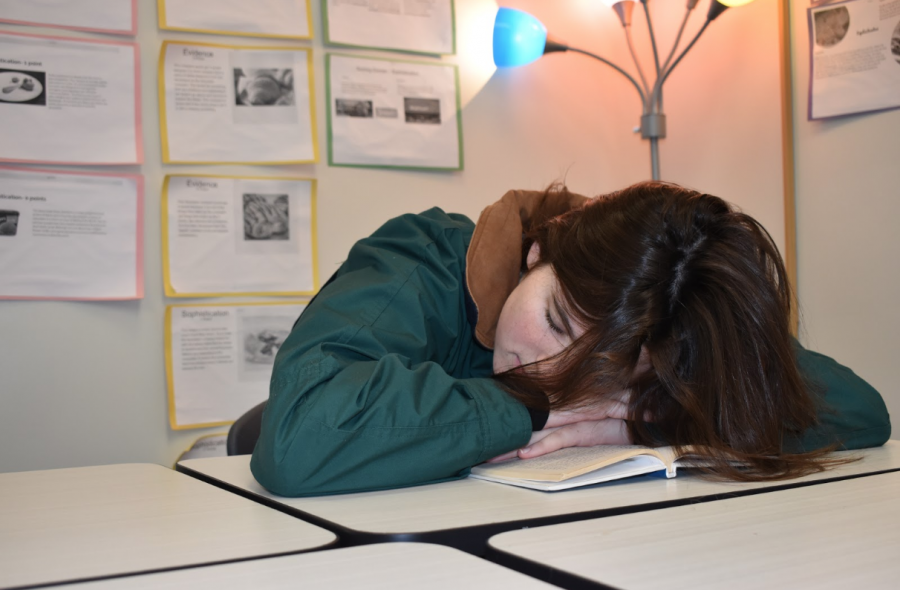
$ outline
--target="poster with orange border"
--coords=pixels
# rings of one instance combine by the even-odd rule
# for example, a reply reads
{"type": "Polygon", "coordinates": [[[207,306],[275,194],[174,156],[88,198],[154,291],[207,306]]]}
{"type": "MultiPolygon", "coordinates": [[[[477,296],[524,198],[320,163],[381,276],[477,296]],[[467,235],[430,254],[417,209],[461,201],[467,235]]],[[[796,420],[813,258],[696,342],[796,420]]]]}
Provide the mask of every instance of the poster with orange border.
{"type": "Polygon", "coordinates": [[[141,299],[144,293],[143,266],[143,176],[64,171],[33,168],[0,167],[0,299],[103,300],[141,299]]]}
{"type": "Polygon", "coordinates": [[[79,165],[112,165],[141,164],[143,157],[140,94],[140,71],[138,46],[132,42],[35,35],[0,31],[0,161],[23,163],[41,163],[79,165]]]}
{"type": "Polygon", "coordinates": [[[135,36],[137,32],[137,0],[62,0],[2,0],[2,12],[0,12],[0,22],[60,28],[90,32],[135,36]]]}

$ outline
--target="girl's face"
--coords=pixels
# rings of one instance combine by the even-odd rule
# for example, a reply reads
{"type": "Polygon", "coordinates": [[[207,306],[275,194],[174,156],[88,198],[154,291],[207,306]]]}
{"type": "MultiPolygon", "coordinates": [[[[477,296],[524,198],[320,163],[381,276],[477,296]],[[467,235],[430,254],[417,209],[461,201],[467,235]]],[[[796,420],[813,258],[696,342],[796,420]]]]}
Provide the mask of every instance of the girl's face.
{"type": "Polygon", "coordinates": [[[493,361],[494,372],[499,373],[552,357],[561,352],[585,331],[564,310],[557,278],[551,267],[545,264],[532,268],[539,258],[539,252],[534,246],[528,256],[528,265],[531,270],[523,278],[504,304],[499,319],[496,334],[493,361]]]}

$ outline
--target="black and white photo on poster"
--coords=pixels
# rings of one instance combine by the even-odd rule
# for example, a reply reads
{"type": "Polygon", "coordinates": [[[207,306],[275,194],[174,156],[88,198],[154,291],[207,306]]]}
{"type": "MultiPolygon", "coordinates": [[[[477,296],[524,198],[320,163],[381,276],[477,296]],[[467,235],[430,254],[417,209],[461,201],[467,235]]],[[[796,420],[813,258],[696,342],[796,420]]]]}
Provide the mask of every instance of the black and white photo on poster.
{"type": "Polygon", "coordinates": [[[290,223],[289,196],[285,194],[243,194],[243,206],[244,240],[288,240],[290,236],[290,223]]]}
{"type": "Polygon", "coordinates": [[[371,100],[336,98],[335,101],[335,112],[337,116],[343,116],[365,118],[371,118],[373,115],[373,103],[371,100]]]}
{"type": "Polygon", "coordinates": [[[820,11],[815,13],[814,17],[815,39],[815,44],[824,47],[831,47],[837,44],[844,39],[850,27],[850,14],[846,6],[839,6],[834,8],[820,11]]]}
{"type": "Polygon", "coordinates": [[[238,67],[233,69],[233,73],[235,92],[235,101],[237,106],[293,106],[295,102],[293,68],[250,68],[238,67]]]}
{"type": "Polygon", "coordinates": [[[14,236],[17,234],[20,212],[16,210],[0,210],[0,236],[14,236]]]}
{"type": "Polygon", "coordinates": [[[404,103],[405,121],[408,123],[416,123],[441,124],[440,99],[435,99],[408,97],[404,97],[404,103]]]}
{"type": "Polygon", "coordinates": [[[249,381],[268,380],[274,362],[275,356],[289,334],[296,317],[284,315],[263,314],[251,315],[253,308],[245,308],[238,311],[246,313],[239,313],[239,340],[242,350],[239,356],[238,372],[239,380],[244,382],[249,381]]]}
{"type": "Polygon", "coordinates": [[[0,102],[46,106],[46,73],[39,71],[0,69],[0,102]]]}

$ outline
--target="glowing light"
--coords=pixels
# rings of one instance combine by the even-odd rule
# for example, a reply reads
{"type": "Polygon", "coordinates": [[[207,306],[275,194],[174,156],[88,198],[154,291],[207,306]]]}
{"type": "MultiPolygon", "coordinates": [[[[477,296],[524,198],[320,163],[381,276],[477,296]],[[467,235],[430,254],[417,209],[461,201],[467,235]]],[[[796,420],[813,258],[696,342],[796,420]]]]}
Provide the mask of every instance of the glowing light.
{"type": "Polygon", "coordinates": [[[723,4],[729,7],[736,7],[745,5],[750,3],[755,0],[718,0],[723,4]]]}
{"type": "Polygon", "coordinates": [[[523,65],[533,62],[543,55],[547,39],[547,29],[537,18],[525,12],[509,8],[501,7],[497,12],[493,33],[493,61],[499,67],[511,67],[523,65]]]}
{"type": "Polygon", "coordinates": [[[497,69],[492,58],[492,32],[498,5],[492,0],[471,0],[456,3],[456,19],[457,39],[465,39],[463,43],[457,42],[457,62],[459,66],[461,103],[464,107],[479,93],[497,69]]]}

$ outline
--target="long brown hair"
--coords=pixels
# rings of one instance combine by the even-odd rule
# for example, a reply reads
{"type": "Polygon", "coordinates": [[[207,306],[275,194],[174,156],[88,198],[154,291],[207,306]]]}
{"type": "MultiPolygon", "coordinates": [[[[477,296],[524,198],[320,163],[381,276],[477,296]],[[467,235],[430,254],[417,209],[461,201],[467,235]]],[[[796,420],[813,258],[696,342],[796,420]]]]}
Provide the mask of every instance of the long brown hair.
{"type": "MultiPolygon", "coordinates": [[[[531,407],[542,409],[578,408],[621,390],[630,390],[628,430],[635,443],[650,445],[702,445],[709,475],[738,480],[780,479],[819,471],[834,462],[823,457],[831,448],[796,454],[783,452],[784,438],[797,435],[816,423],[816,399],[799,372],[790,331],[791,290],[784,265],[770,235],[758,222],[721,199],[668,183],[646,182],[589,201],[577,209],[551,217],[536,215],[522,246],[526,252],[534,242],[540,246],[540,264],[550,264],[558,279],[564,307],[587,331],[552,361],[497,376],[513,395],[531,407]],[[729,460],[739,460],[744,466],[737,469],[729,460]]],[[[545,200],[550,204],[553,194],[567,191],[564,187],[551,187],[545,200]]]]}

